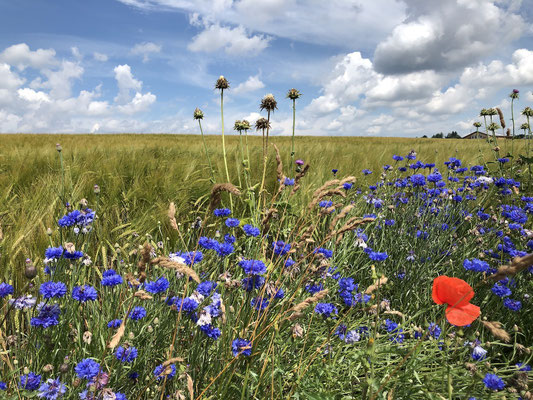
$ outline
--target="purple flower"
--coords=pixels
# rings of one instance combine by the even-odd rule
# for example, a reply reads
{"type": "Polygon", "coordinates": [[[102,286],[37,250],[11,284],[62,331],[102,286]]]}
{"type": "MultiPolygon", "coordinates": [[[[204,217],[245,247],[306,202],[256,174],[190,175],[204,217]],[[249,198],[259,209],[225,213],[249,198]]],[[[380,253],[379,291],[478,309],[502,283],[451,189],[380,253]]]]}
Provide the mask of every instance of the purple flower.
{"type": "Polygon", "coordinates": [[[235,358],[239,355],[250,356],[251,354],[252,345],[251,342],[245,339],[238,338],[232,341],[232,352],[235,358]]]}

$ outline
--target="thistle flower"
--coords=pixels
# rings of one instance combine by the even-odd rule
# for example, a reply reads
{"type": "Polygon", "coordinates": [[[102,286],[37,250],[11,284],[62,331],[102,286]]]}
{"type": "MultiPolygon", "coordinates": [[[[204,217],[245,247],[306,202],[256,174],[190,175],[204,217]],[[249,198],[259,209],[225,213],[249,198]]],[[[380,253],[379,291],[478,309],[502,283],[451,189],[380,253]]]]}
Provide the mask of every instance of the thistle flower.
{"type": "Polygon", "coordinates": [[[267,129],[271,128],[271,126],[267,119],[263,117],[262,117],[258,119],[255,124],[256,131],[263,130],[263,131],[267,129]]]}
{"type": "Polygon", "coordinates": [[[527,117],[533,117],[533,109],[530,107],[526,107],[522,112],[521,114],[527,117]]]}
{"type": "Polygon", "coordinates": [[[521,129],[525,131],[529,129],[529,124],[527,123],[523,123],[520,128],[521,129]]]}
{"type": "Polygon", "coordinates": [[[273,94],[268,94],[262,98],[260,105],[260,110],[262,111],[264,110],[268,112],[274,112],[275,109],[277,109],[277,102],[274,97],[273,94]]]}
{"type": "Polygon", "coordinates": [[[194,112],[193,116],[195,120],[202,120],[204,116],[203,112],[198,108],[197,107],[194,111],[194,112]]]}
{"type": "Polygon", "coordinates": [[[245,131],[250,129],[250,122],[246,120],[242,120],[241,122],[241,126],[242,130],[246,130],[245,131]]]}
{"type": "Polygon", "coordinates": [[[295,100],[301,97],[302,95],[299,91],[299,90],[293,88],[289,90],[286,96],[288,98],[292,100],[295,100]]]}
{"type": "Polygon", "coordinates": [[[226,78],[222,75],[217,79],[215,86],[216,89],[218,89],[222,90],[227,89],[230,87],[229,83],[226,78]]]}
{"type": "Polygon", "coordinates": [[[512,89],[514,90],[510,93],[509,97],[513,99],[518,99],[519,97],[519,90],[515,89],[512,89]]]}
{"type": "Polygon", "coordinates": [[[473,126],[476,127],[476,132],[478,128],[481,127],[481,123],[476,121],[476,122],[473,123],[473,126]]]}
{"type": "Polygon", "coordinates": [[[239,132],[239,133],[243,130],[244,130],[242,126],[242,121],[240,120],[236,120],[234,124],[234,128],[233,128],[234,130],[239,132]]]}
{"type": "Polygon", "coordinates": [[[487,129],[493,132],[497,130],[497,129],[501,129],[501,126],[496,123],[492,122],[492,123],[488,125],[487,129]]]}

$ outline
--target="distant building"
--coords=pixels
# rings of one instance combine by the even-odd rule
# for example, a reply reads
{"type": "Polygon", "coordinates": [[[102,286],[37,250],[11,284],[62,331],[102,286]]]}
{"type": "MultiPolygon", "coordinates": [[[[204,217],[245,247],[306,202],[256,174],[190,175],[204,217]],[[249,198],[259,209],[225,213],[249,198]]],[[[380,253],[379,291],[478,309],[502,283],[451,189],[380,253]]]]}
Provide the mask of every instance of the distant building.
{"type": "MultiPolygon", "coordinates": [[[[487,139],[487,134],[483,132],[477,131],[478,132],[473,132],[463,137],[463,139],[487,139]]],[[[502,135],[496,135],[495,134],[496,138],[500,138],[505,139],[509,137],[502,135]]],[[[491,135],[490,135],[491,137],[493,136],[491,135]]]]}

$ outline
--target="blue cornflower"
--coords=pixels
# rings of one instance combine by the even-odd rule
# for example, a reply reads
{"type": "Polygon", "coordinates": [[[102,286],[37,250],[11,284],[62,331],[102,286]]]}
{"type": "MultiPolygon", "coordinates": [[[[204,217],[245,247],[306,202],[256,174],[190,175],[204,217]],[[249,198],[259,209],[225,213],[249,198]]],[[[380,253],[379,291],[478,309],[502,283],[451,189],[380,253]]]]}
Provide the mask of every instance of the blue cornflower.
{"type": "Polygon", "coordinates": [[[93,287],[89,285],[86,285],[82,286],[77,286],[73,288],[72,293],[72,298],[78,301],[83,303],[88,301],[92,301],[96,300],[98,295],[96,289],[93,287]]]}
{"type": "Polygon", "coordinates": [[[475,258],[471,260],[466,259],[464,260],[463,265],[466,270],[472,270],[478,272],[486,272],[490,268],[488,263],[484,261],[475,258]]]}
{"type": "Polygon", "coordinates": [[[430,335],[437,339],[440,337],[442,331],[438,324],[434,323],[430,323],[428,329],[430,335]]]}
{"type": "Polygon", "coordinates": [[[26,375],[24,375],[20,376],[20,380],[19,385],[20,388],[32,391],[38,389],[39,386],[41,382],[41,375],[34,374],[33,372],[30,372],[26,375]]]}
{"type": "Polygon", "coordinates": [[[45,257],[49,259],[60,259],[63,253],[63,249],[60,245],[59,247],[48,247],[45,251],[45,257]]]}
{"type": "Polygon", "coordinates": [[[181,311],[186,312],[192,312],[198,308],[199,304],[193,299],[189,297],[183,299],[183,301],[181,297],[173,297],[172,299],[172,303],[176,308],[177,311],[181,311]]]}
{"type": "Polygon", "coordinates": [[[338,169],[332,169],[332,172],[335,176],[338,171],[338,169]]]}
{"type": "Polygon", "coordinates": [[[5,382],[1,381],[0,382],[0,390],[4,390],[3,391],[7,390],[7,384],[5,382]]]}
{"type": "Polygon", "coordinates": [[[521,363],[517,363],[516,366],[517,367],[519,371],[524,371],[528,372],[532,370],[532,367],[530,365],[521,363]]]}
{"type": "Polygon", "coordinates": [[[314,310],[316,314],[317,313],[321,315],[325,318],[332,316],[332,314],[336,314],[338,313],[337,309],[333,304],[329,303],[317,303],[314,310]]]}
{"type": "Polygon", "coordinates": [[[227,218],[225,221],[225,225],[228,227],[232,228],[233,227],[238,227],[240,223],[240,220],[236,218],[227,218]]]}
{"type": "Polygon", "coordinates": [[[314,294],[322,290],[323,290],[323,284],[321,283],[319,284],[308,284],[305,286],[305,290],[310,293],[313,294],[314,294]]]}
{"type": "Polygon", "coordinates": [[[147,282],[145,286],[146,291],[154,294],[161,293],[165,292],[169,287],[169,281],[163,276],[161,277],[155,281],[147,282]]]}
{"type": "Polygon", "coordinates": [[[294,186],[295,182],[295,180],[290,178],[286,177],[284,181],[284,185],[287,186],[294,186]]]}
{"type": "Polygon", "coordinates": [[[44,299],[59,298],[63,297],[67,293],[67,289],[66,285],[62,282],[58,282],[48,281],[41,284],[40,288],[40,292],[44,299]]]}
{"type": "Polygon", "coordinates": [[[223,217],[227,216],[231,214],[231,210],[230,210],[227,208],[222,208],[220,209],[215,209],[213,212],[214,215],[218,217],[223,217]]]}
{"type": "Polygon", "coordinates": [[[60,382],[59,378],[55,379],[49,379],[39,387],[39,392],[38,397],[47,399],[48,400],[55,400],[61,397],[66,393],[67,387],[60,382]]]}
{"type": "Polygon", "coordinates": [[[260,275],[266,273],[266,266],[262,261],[258,260],[246,260],[244,259],[239,262],[239,264],[247,275],[260,275]]]}
{"type": "Polygon", "coordinates": [[[396,155],[394,155],[392,156],[393,160],[398,161],[402,161],[404,158],[402,156],[396,155]]]}
{"type": "Polygon", "coordinates": [[[256,297],[252,299],[251,302],[252,307],[253,307],[258,310],[264,310],[269,304],[269,303],[268,299],[261,297],[256,297]]]}
{"type": "Polygon", "coordinates": [[[368,169],[363,169],[362,172],[365,176],[366,175],[372,174],[372,171],[368,169]]]}
{"type": "Polygon", "coordinates": [[[135,347],[130,347],[124,348],[123,346],[119,346],[116,351],[115,353],[116,359],[124,363],[131,362],[133,362],[139,353],[135,347]]]}
{"type": "Polygon", "coordinates": [[[437,171],[436,171],[431,174],[428,175],[427,180],[434,183],[438,182],[442,180],[442,175],[437,171]]]}
{"type": "Polygon", "coordinates": [[[86,358],[81,361],[76,365],[75,370],[76,373],[80,379],[85,379],[90,380],[98,375],[100,371],[100,364],[92,359],[86,358]]]}
{"type": "Polygon", "coordinates": [[[251,342],[245,339],[238,338],[232,341],[232,352],[235,358],[239,355],[250,356],[251,354],[252,345],[251,342]]]}
{"type": "Polygon", "coordinates": [[[409,177],[410,181],[414,188],[415,187],[421,187],[426,185],[426,179],[424,175],[420,174],[415,174],[409,177]]]}
{"type": "Polygon", "coordinates": [[[200,246],[206,249],[215,250],[218,248],[219,244],[217,241],[217,240],[203,236],[199,238],[198,243],[200,246]]]}
{"type": "Polygon", "coordinates": [[[276,255],[282,256],[286,254],[290,251],[291,247],[291,245],[280,240],[277,241],[272,243],[273,250],[276,255]]]}
{"type": "Polygon", "coordinates": [[[59,323],[60,307],[56,304],[49,304],[41,303],[38,307],[39,313],[37,317],[31,318],[30,323],[31,326],[46,328],[60,324],[59,323]]]}
{"type": "Polygon", "coordinates": [[[126,396],[124,396],[126,395],[120,392],[115,392],[115,400],[127,400],[126,396]]]}
{"type": "Polygon", "coordinates": [[[199,293],[206,297],[210,295],[212,291],[214,291],[218,283],[210,281],[206,281],[199,284],[196,289],[199,293]]]}
{"type": "Polygon", "coordinates": [[[478,346],[475,346],[472,352],[472,359],[476,361],[484,360],[486,358],[487,350],[483,349],[481,346],[477,345],[478,346]]]}
{"type": "Polygon", "coordinates": [[[503,380],[498,376],[494,374],[488,373],[484,376],[483,382],[487,389],[495,391],[503,390],[505,388],[505,384],[503,380]]]}
{"type": "Polygon", "coordinates": [[[0,283],[0,298],[4,298],[8,296],[9,295],[14,293],[14,289],[12,285],[5,283],[0,283]]]}
{"type": "Polygon", "coordinates": [[[500,297],[506,297],[511,295],[512,293],[512,291],[506,286],[499,283],[495,283],[491,290],[495,295],[496,295],[500,297]]]}
{"type": "Polygon", "coordinates": [[[520,301],[518,300],[513,300],[509,298],[506,298],[503,302],[504,306],[511,310],[512,311],[518,311],[521,309],[522,305],[520,301]]]}
{"type": "Polygon", "coordinates": [[[176,369],[175,364],[170,364],[169,366],[165,367],[161,364],[154,369],[154,375],[156,376],[157,380],[162,380],[166,375],[167,379],[170,379],[174,377],[176,373],[176,369]]]}
{"type": "Polygon", "coordinates": [[[243,224],[243,229],[246,235],[249,236],[255,237],[259,236],[260,232],[260,229],[253,226],[249,224],[245,224],[244,226],[243,224]]]}
{"type": "Polygon", "coordinates": [[[118,275],[114,269],[110,269],[105,271],[104,271],[102,275],[101,285],[104,286],[115,286],[123,283],[123,279],[119,274],[118,275]]]}
{"type": "Polygon", "coordinates": [[[117,328],[122,324],[122,320],[120,319],[116,319],[109,321],[107,325],[108,328],[112,328],[116,329],[117,328]]]}
{"type": "Polygon", "coordinates": [[[316,253],[322,254],[323,255],[328,259],[332,257],[334,251],[323,248],[317,248],[313,251],[316,253]]]}
{"type": "Polygon", "coordinates": [[[340,292],[346,291],[351,293],[352,292],[358,290],[358,284],[355,284],[353,278],[340,278],[338,282],[340,292]]]}
{"type": "Polygon", "coordinates": [[[200,328],[208,337],[214,340],[216,340],[221,336],[221,332],[220,329],[216,328],[209,324],[210,325],[202,325],[200,328]]]}
{"type": "Polygon", "coordinates": [[[385,321],[384,328],[389,332],[393,332],[397,331],[398,327],[398,324],[392,320],[386,319],[385,321]]]}
{"type": "Polygon", "coordinates": [[[318,205],[323,208],[328,208],[332,206],[333,205],[333,201],[323,200],[319,202],[318,205]]]}
{"type": "Polygon", "coordinates": [[[505,163],[509,162],[509,158],[507,158],[503,157],[505,158],[500,158],[496,159],[502,164],[506,164],[505,163]]]}
{"type": "Polygon", "coordinates": [[[139,306],[136,307],[135,306],[129,315],[129,318],[135,321],[139,320],[143,318],[147,315],[146,311],[143,307],[139,306]]]}
{"type": "Polygon", "coordinates": [[[233,244],[236,240],[235,236],[229,234],[225,234],[224,237],[224,242],[229,244],[233,244]]]}
{"type": "Polygon", "coordinates": [[[234,248],[232,244],[224,242],[224,243],[219,244],[218,248],[216,249],[217,253],[220,257],[224,257],[229,255],[233,253],[234,252],[234,248]]]}
{"type": "Polygon", "coordinates": [[[352,189],[353,185],[352,183],[345,183],[344,182],[343,187],[345,190],[349,190],[352,189]]]}
{"type": "Polygon", "coordinates": [[[368,254],[369,258],[374,261],[382,261],[388,258],[388,256],[386,252],[381,252],[383,253],[372,251],[371,250],[368,254]]]}
{"type": "Polygon", "coordinates": [[[79,251],[75,251],[69,252],[70,251],[66,251],[62,254],[65,259],[69,259],[73,260],[81,258],[84,256],[83,252],[79,251]]]}
{"type": "Polygon", "coordinates": [[[258,289],[263,286],[265,282],[265,278],[261,276],[257,275],[252,275],[252,276],[242,279],[241,283],[241,287],[246,291],[250,291],[254,289],[258,289]]]}

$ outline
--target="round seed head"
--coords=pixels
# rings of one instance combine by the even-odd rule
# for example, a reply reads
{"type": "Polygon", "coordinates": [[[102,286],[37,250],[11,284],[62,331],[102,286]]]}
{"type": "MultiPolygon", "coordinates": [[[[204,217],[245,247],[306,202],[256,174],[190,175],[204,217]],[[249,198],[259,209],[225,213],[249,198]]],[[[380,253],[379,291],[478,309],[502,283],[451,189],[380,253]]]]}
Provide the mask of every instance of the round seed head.
{"type": "Polygon", "coordinates": [[[533,109],[531,107],[527,107],[522,111],[522,115],[529,117],[533,117],[533,109]]]}
{"type": "Polygon", "coordinates": [[[240,120],[236,120],[234,124],[234,128],[232,128],[236,131],[241,132],[243,129],[242,125],[242,121],[240,120]]]}
{"type": "Polygon", "coordinates": [[[249,130],[250,128],[250,122],[246,120],[242,120],[242,129],[245,130],[249,130]]]}
{"type": "Polygon", "coordinates": [[[481,123],[476,121],[476,122],[473,123],[473,126],[477,128],[481,127],[481,123]]]}
{"type": "Polygon", "coordinates": [[[529,128],[529,124],[527,123],[523,123],[520,128],[520,129],[524,130],[528,130],[529,128]]]}

